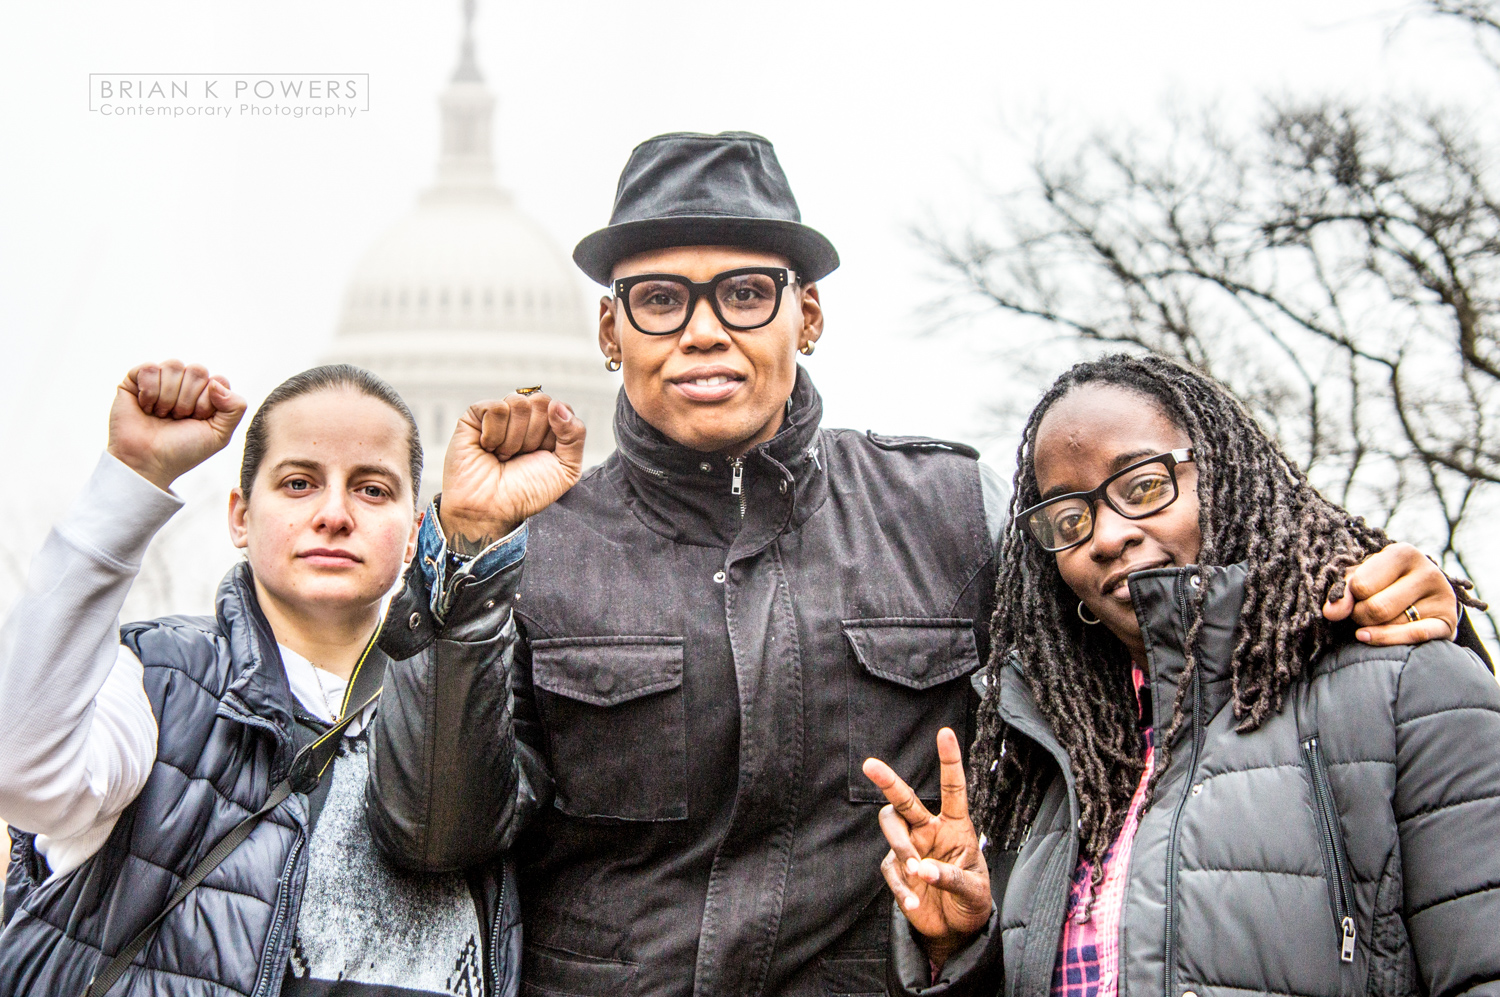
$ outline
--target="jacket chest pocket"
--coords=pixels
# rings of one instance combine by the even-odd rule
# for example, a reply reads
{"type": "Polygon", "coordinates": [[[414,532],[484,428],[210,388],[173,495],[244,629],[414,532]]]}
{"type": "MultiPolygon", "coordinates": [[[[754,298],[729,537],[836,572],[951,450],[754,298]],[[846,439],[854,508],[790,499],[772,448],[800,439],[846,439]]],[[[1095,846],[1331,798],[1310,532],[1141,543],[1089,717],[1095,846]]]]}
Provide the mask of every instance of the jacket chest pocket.
{"type": "Polygon", "coordinates": [[[890,765],[925,800],[936,800],[940,794],[935,738],[942,726],[952,727],[966,749],[968,742],[968,716],[972,692],[963,677],[977,669],[980,663],[971,619],[887,618],[843,621],[843,631],[859,666],[850,681],[848,778],[850,801],[884,803],[886,798],[860,771],[866,757],[876,757],[890,765]]]}
{"type": "Polygon", "coordinates": [[[683,643],[679,637],[611,637],[544,639],[531,641],[533,685],[547,736],[556,788],[555,807],[570,815],[644,821],[682,819],[687,816],[686,742],[683,690],[683,643]]]}

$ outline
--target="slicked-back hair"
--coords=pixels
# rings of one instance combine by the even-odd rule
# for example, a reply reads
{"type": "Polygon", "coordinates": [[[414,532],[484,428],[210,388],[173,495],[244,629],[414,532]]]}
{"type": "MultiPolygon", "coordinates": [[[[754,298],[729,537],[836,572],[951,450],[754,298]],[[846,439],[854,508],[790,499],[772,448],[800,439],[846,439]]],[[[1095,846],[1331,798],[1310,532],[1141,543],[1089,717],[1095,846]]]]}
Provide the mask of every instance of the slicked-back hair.
{"type": "Polygon", "coordinates": [[[252,419],[246,433],[240,476],[240,492],[248,502],[257,475],[269,445],[268,418],[275,408],[287,401],[324,390],[349,389],[385,403],[399,414],[408,427],[408,454],[413,506],[417,503],[423,465],[423,454],[418,428],[412,412],[398,393],[388,383],[368,370],[350,364],[336,364],[316,367],[294,375],[281,383],[267,395],[252,419]]]}
{"type": "MultiPolygon", "coordinates": [[[[1019,446],[1010,521],[1002,543],[987,692],[980,707],[969,769],[975,826],[1002,848],[1018,848],[1035,818],[1056,764],[1028,739],[1011,736],[999,712],[1000,675],[1011,657],[1017,658],[1034,701],[1070,758],[1081,806],[1080,859],[1093,862],[1097,884],[1104,855],[1121,828],[1145,766],[1129,657],[1124,645],[1103,626],[1085,626],[1076,611],[1080,600],[1063,581],[1054,557],[1028,536],[1017,514],[1040,500],[1034,461],[1038,425],[1057,400],[1084,385],[1109,385],[1134,393],[1185,432],[1195,452],[1201,540],[1200,564],[1222,566],[1245,562],[1248,570],[1232,665],[1232,707],[1240,732],[1254,730],[1281,707],[1286,690],[1336,639],[1335,628],[1320,613],[1325,599],[1343,594],[1343,572],[1390,542],[1386,535],[1323,497],[1226,388],[1199,373],[1161,357],[1114,354],[1076,365],[1058,378],[1030,414],[1019,446]]],[[[1197,663],[1197,642],[1202,626],[1200,586],[1189,604],[1186,659],[1168,731],[1157,731],[1153,785],[1170,761],[1169,745],[1183,722],[1183,701],[1197,663]]]]}

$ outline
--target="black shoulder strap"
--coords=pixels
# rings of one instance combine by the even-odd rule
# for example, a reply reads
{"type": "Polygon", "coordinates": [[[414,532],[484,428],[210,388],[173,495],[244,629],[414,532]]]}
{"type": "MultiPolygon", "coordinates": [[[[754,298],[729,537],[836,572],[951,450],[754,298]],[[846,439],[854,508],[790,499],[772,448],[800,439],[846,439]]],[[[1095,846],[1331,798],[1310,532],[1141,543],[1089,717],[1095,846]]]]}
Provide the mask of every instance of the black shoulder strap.
{"type": "Polygon", "coordinates": [[[347,727],[378,699],[382,690],[385,656],[377,652],[372,655],[381,628],[377,627],[356,665],[341,705],[340,718],[323,735],[306,745],[294,756],[287,777],[272,788],[264,804],[229,831],[209,853],[187,874],[159,914],[127,943],[90,981],[81,997],[104,997],[148,943],[170,912],[241,844],[264,818],[278,807],[294,792],[310,792],[325,777],[338,751],[340,738],[347,727]]]}

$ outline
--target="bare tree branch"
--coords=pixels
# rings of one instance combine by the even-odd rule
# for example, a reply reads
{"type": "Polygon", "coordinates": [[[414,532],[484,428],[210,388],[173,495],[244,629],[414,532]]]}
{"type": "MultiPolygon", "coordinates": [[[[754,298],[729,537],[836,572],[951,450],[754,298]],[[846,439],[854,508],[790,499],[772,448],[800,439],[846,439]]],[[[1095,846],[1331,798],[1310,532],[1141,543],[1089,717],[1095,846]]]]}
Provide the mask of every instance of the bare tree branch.
{"type": "MultiPolygon", "coordinates": [[[[1500,412],[1500,197],[1489,185],[1486,151],[1460,118],[1399,104],[1372,108],[1326,103],[1270,105],[1255,135],[1231,141],[1207,114],[1198,122],[1175,118],[1164,141],[1104,133],[1033,159],[1030,188],[996,201],[999,213],[987,233],[924,231],[920,240],[938,265],[949,309],[964,301],[1046,323],[1082,347],[1115,346],[1170,355],[1217,377],[1239,394],[1317,482],[1357,512],[1436,543],[1450,567],[1466,571],[1475,509],[1500,497],[1500,449],[1487,429],[1500,412]]],[[[1491,4],[1450,5],[1491,16],[1491,4]]]]}
{"type": "Polygon", "coordinates": [[[1500,11],[1492,0],[1424,0],[1424,5],[1430,13],[1464,22],[1473,30],[1476,44],[1483,55],[1496,69],[1500,71],[1500,11]]]}

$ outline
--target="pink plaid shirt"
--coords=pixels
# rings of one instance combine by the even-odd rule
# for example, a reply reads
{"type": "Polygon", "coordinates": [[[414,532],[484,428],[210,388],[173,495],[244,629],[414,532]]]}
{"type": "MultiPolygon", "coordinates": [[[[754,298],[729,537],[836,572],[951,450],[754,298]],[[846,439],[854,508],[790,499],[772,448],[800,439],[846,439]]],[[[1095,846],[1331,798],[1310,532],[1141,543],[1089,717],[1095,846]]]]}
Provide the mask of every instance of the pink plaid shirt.
{"type": "MultiPolygon", "coordinates": [[[[1119,929],[1132,847],[1146,788],[1153,769],[1154,756],[1152,731],[1148,728],[1142,732],[1146,747],[1145,768],[1130,805],[1125,822],[1103,859],[1105,873],[1096,897],[1091,895],[1092,863],[1081,861],[1074,875],[1064,928],[1060,938],[1050,997],[1118,997],[1119,929]]],[[[1138,698],[1146,678],[1141,669],[1133,669],[1133,679],[1138,698]]]]}

